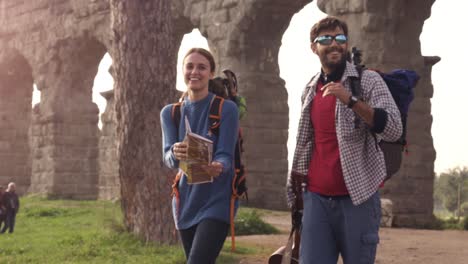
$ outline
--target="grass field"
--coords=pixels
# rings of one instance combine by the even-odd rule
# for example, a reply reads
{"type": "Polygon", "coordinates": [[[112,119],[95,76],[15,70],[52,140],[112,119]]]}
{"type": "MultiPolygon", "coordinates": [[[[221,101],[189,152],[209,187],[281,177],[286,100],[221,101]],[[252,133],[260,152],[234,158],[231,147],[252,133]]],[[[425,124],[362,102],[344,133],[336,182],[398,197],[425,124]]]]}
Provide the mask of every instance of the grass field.
{"type": "MultiPolygon", "coordinates": [[[[106,201],[89,201],[51,200],[35,197],[23,197],[21,201],[21,207],[16,222],[15,233],[0,235],[0,263],[130,263],[184,263],[185,259],[181,246],[162,246],[144,243],[134,236],[124,231],[122,220],[122,215],[119,204],[106,201]]],[[[218,261],[220,263],[238,263],[240,258],[256,254],[256,250],[238,245],[236,254],[230,252],[230,239],[228,239],[218,261]]],[[[258,213],[249,209],[243,209],[239,215],[244,214],[251,218],[258,213]]]]}

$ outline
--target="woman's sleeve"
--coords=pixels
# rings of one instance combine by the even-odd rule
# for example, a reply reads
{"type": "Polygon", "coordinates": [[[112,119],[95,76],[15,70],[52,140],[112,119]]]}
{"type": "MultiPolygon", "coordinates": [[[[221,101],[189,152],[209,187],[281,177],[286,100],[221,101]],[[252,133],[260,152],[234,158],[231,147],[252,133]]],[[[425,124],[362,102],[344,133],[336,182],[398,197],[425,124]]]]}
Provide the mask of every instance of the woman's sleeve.
{"type": "Polygon", "coordinates": [[[178,168],[178,161],[175,157],[173,151],[173,146],[178,140],[178,132],[174,123],[172,119],[171,113],[172,109],[172,104],[164,107],[160,115],[161,120],[162,138],[162,144],[163,158],[164,164],[168,167],[172,169],[178,168]]]}
{"type": "Polygon", "coordinates": [[[222,111],[219,131],[219,135],[213,159],[215,161],[221,162],[223,165],[223,173],[225,173],[232,169],[233,164],[235,147],[237,142],[239,127],[238,111],[237,107],[234,102],[225,100],[222,111]]]}

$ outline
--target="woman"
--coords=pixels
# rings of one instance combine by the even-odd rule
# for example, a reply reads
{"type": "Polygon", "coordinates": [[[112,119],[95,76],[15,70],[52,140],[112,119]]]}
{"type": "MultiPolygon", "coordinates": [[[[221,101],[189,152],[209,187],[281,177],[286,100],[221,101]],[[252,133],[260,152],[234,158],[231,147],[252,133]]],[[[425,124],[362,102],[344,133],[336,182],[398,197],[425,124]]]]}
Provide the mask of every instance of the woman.
{"type": "Polygon", "coordinates": [[[186,132],[184,120],[187,116],[192,132],[213,140],[213,162],[203,168],[206,173],[214,178],[213,182],[191,185],[187,183],[187,177],[183,175],[178,184],[179,200],[173,199],[173,216],[182,241],[188,264],[214,263],[222,248],[229,229],[230,211],[231,185],[234,173],[233,167],[234,153],[238,130],[238,112],[235,103],[226,99],[222,109],[219,132],[215,134],[209,132],[208,118],[211,101],[215,95],[209,91],[210,80],[214,77],[215,67],[214,59],[210,52],[201,48],[192,48],[183,59],[183,70],[184,80],[187,87],[187,94],[183,99],[181,110],[181,120],[178,131],[171,114],[172,104],[164,107],[161,113],[161,119],[163,139],[163,155],[166,166],[173,168],[178,168],[179,162],[187,159],[187,145],[182,142],[186,132]]]}
{"type": "Polygon", "coordinates": [[[5,221],[6,217],[6,208],[3,203],[4,190],[3,186],[0,186],[0,230],[2,229],[2,225],[5,221]]]}

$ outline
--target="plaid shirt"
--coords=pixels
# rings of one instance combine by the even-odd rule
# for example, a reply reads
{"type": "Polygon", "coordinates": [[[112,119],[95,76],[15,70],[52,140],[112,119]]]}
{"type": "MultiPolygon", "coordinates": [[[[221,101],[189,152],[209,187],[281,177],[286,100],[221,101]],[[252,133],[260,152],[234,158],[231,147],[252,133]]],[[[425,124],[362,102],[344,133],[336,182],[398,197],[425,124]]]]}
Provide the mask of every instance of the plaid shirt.
{"type": "MultiPolygon", "coordinates": [[[[337,137],[344,180],[353,204],[358,205],[364,202],[376,192],[386,176],[386,168],[383,154],[376,142],[372,133],[364,122],[359,122],[359,127],[355,126],[355,112],[337,99],[335,113],[335,121],[337,137]]],[[[396,141],[402,135],[402,125],[399,111],[386,84],[377,72],[366,70],[362,73],[361,82],[361,88],[362,100],[372,107],[382,109],[387,112],[387,122],[383,131],[377,135],[377,140],[396,141]]],[[[299,175],[305,179],[307,178],[311,156],[314,146],[314,129],[310,117],[310,107],[316,92],[316,87],[320,74],[316,74],[306,87],[302,95],[302,106],[296,145],[291,173],[299,175]]],[[[358,73],[354,66],[347,62],[341,81],[346,89],[351,92],[350,79],[347,77],[354,76],[358,77],[358,73]]],[[[291,175],[288,175],[287,190],[288,205],[292,206],[295,196],[291,187],[291,175]]]]}

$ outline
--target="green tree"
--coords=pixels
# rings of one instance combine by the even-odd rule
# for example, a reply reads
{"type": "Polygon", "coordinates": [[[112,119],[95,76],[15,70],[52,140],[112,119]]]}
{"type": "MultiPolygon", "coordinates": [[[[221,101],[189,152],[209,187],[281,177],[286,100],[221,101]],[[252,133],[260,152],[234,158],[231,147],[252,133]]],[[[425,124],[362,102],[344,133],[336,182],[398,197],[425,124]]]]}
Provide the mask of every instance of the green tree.
{"type": "Polygon", "coordinates": [[[445,210],[446,208],[444,205],[444,191],[442,187],[442,181],[438,175],[436,174],[435,173],[434,186],[434,191],[433,195],[434,203],[434,210],[439,211],[445,210]]]}
{"type": "Polygon", "coordinates": [[[435,179],[434,198],[435,202],[441,202],[445,208],[460,217],[462,213],[461,206],[464,202],[468,202],[468,167],[464,167],[462,168],[458,167],[456,168],[450,169],[446,172],[442,173],[435,179]]]}

